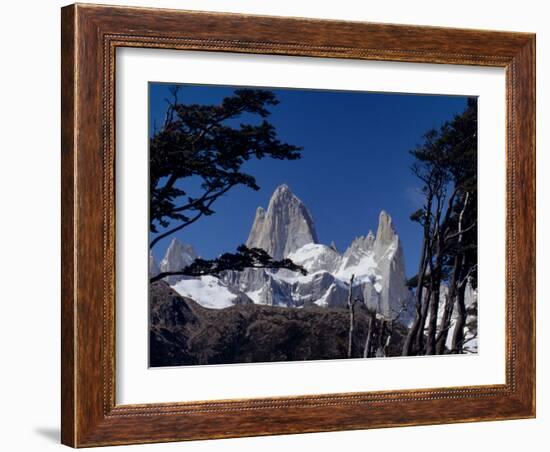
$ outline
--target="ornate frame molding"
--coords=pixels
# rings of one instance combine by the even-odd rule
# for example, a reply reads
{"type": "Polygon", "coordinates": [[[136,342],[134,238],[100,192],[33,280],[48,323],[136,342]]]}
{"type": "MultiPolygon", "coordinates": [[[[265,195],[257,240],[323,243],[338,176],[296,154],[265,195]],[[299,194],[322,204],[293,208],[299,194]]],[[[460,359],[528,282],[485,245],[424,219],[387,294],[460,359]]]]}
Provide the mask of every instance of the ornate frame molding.
{"type": "Polygon", "coordinates": [[[254,16],[85,5],[77,4],[62,8],[62,358],[62,442],[73,447],[321,431],[534,417],[535,413],[535,39],[532,34],[254,16]],[[115,133],[115,68],[117,47],[137,47],[288,55],[506,67],[507,142],[506,267],[506,384],[500,385],[234,400],[138,405],[116,405],[115,400],[115,133]]]}

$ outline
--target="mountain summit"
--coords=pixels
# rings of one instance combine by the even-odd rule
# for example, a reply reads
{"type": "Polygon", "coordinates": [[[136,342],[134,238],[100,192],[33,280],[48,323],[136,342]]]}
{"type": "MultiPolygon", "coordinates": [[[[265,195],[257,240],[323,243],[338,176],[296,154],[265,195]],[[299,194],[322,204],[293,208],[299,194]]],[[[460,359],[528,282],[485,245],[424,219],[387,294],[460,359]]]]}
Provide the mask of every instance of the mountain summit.
{"type": "MultiPolygon", "coordinates": [[[[179,282],[169,281],[175,291],[184,296],[188,296],[204,306],[223,308],[243,300],[257,304],[291,307],[314,305],[325,307],[343,307],[347,305],[351,276],[354,276],[353,297],[362,300],[367,306],[388,318],[394,318],[411,300],[406,281],[403,253],[399,238],[389,214],[384,211],[380,213],[376,235],[370,230],[367,235],[356,237],[344,252],[340,253],[334,245],[330,246],[319,243],[312,216],[301,200],[285,185],[279,185],[271,196],[267,209],[258,206],[246,245],[263,249],[276,259],[288,258],[308,271],[306,276],[288,270],[256,269],[249,268],[239,272],[233,271],[224,272],[220,277],[178,278],[179,282]]],[[[190,264],[189,259],[197,257],[192,247],[173,240],[160,267],[162,271],[190,264]]]]}
{"type": "Polygon", "coordinates": [[[290,189],[287,185],[283,184],[277,187],[271,197],[266,211],[262,207],[258,207],[253,224],[246,245],[250,247],[264,248],[274,259],[281,259],[305,245],[311,243],[318,243],[317,235],[311,215],[303,203],[290,189]]]}
{"type": "Polygon", "coordinates": [[[403,305],[409,300],[409,292],[405,284],[406,278],[403,251],[399,237],[395,231],[391,218],[385,211],[381,211],[379,218],[379,223],[376,238],[374,242],[374,253],[380,273],[381,279],[381,285],[380,296],[381,304],[380,308],[383,312],[394,313],[403,310],[403,305]]]}
{"type": "MultiPolygon", "coordinates": [[[[198,257],[192,245],[182,243],[177,238],[173,238],[167,249],[166,253],[159,266],[159,271],[166,272],[179,271],[189,265],[198,257]]],[[[168,276],[167,280],[169,284],[173,284],[182,279],[182,276],[168,276]]]]}
{"type": "Polygon", "coordinates": [[[392,220],[390,216],[382,209],[379,216],[379,222],[376,237],[376,244],[380,247],[388,246],[392,241],[394,241],[397,235],[393,226],[392,220]]]}

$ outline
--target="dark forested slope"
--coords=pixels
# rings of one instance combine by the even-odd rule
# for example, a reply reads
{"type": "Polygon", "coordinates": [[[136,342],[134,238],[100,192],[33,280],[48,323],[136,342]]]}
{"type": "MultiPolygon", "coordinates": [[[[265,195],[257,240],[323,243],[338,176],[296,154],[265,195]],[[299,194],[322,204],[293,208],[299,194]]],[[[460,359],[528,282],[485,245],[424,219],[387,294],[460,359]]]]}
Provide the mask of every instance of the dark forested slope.
{"type": "MultiPolygon", "coordinates": [[[[301,308],[291,308],[249,304],[237,305],[223,309],[206,309],[190,299],[180,296],[161,280],[151,285],[150,314],[150,365],[154,367],[187,365],[337,359],[346,358],[349,323],[348,309],[334,309],[312,306],[301,308]]],[[[361,357],[367,334],[369,321],[366,308],[359,303],[355,308],[355,321],[353,357],[361,357]]],[[[387,356],[400,356],[404,328],[394,322],[390,341],[386,349],[387,356]]]]}

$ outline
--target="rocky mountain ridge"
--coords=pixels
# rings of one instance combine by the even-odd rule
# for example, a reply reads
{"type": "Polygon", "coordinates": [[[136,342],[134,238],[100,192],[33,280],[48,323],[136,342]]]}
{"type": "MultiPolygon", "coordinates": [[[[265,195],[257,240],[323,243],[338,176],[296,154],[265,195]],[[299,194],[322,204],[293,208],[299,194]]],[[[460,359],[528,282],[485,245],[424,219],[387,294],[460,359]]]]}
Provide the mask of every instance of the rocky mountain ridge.
{"type": "MultiPolygon", "coordinates": [[[[329,246],[319,243],[312,216],[301,200],[285,185],[280,185],[274,192],[266,209],[258,207],[246,245],[262,248],[276,259],[290,258],[297,264],[304,266],[309,273],[305,276],[288,270],[248,269],[242,272],[227,272],[219,278],[209,276],[200,278],[169,277],[169,283],[180,295],[191,298],[203,306],[213,308],[224,308],[232,305],[252,302],[256,304],[291,307],[315,305],[322,307],[341,307],[346,306],[351,278],[354,274],[353,296],[363,301],[369,307],[387,317],[394,317],[410,304],[410,295],[407,287],[402,246],[390,216],[384,210],[380,214],[376,235],[371,231],[366,235],[355,238],[343,253],[339,253],[333,243],[329,246]]],[[[159,266],[160,271],[172,271],[190,264],[198,255],[192,246],[183,244],[174,238],[159,266]]],[[[150,273],[154,273],[157,267],[154,259],[150,259],[150,273]]]]}

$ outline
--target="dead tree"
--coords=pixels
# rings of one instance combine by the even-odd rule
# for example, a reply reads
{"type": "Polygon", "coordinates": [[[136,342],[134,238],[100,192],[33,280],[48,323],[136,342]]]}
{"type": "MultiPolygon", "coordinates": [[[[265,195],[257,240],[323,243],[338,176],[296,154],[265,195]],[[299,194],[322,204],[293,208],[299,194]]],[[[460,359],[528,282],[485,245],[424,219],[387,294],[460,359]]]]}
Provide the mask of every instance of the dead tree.
{"type": "Polygon", "coordinates": [[[465,293],[472,274],[475,273],[478,264],[471,266],[468,272],[465,276],[459,283],[457,289],[457,301],[456,299],[457,315],[453,335],[451,349],[451,353],[459,354],[463,352],[464,340],[464,329],[466,326],[468,312],[465,303],[465,293]]]}
{"type": "Polygon", "coordinates": [[[405,356],[420,354],[423,348],[425,321],[426,322],[428,307],[428,300],[430,299],[431,285],[426,286],[428,274],[431,274],[432,247],[433,238],[432,237],[432,207],[435,195],[438,185],[437,174],[432,171],[425,172],[419,165],[413,165],[413,171],[418,178],[424,182],[424,191],[426,195],[426,203],[423,209],[416,212],[411,216],[411,220],[415,221],[422,225],[423,229],[423,234],[422,251],[417,276],[417,280],[415,296],[415,317],[412,325],[405,340],[402,354],[405,356]],[[428,289],[428,295],[424,290],[428,289]]]}
{"type": "MultiPolygon", "coordinates": [[[[405,341],[402,354],[406,356],[415,354],[415,347],[418,333],[421,328],[423,313],[423,293],[426,273],[428,262],[429,232],[428,218],[424,218],[424,230],[422,246],[422,251],[417,276],[417,280],[415,296],[415,317],[405,341]]],[[[431,199],[428,197],[428,207],[431,203],[431,199]]],[[[426,210],[426,216],[429,215],[429,207],[426,210]]]]}
{"type": "MultiPolygon", "coordinates": [[[[422,145],[411,151],[416,160],[412,170],[422,183],[422,190],[427,199],[424,206],[410,217],[423,227],[423,243],[418,272],[414,280],[416,287],[416,311],[414,320],[403,347],[402,355],[432,354],[444,352],[456,298],[456,307],[463,329],[466,319],[463,288],[458,282],[477,261],[476,223],[477,215],[476,199],[477,187],[477,102],[470,99],[464,112],[443,125],[440,129],[428,132],[422,145]],[[444,303],[442,320],[438,322],[441,304],[440,297],[442,284],[450,285],[448,297],[444,303]]],[[[460,336],[463,332],[454,331],[455,350],[460,350],[463,340],[460,336]]]]}
{"type": "Polygon", "coordinates": [[[348,340],[348,344],[347,357],[351,358],[352,354],[352,350],[354,329],[354,308],[353,291],[353,287],[354,275],[352,274],[350,279],[348,297],[349,322],[348,340]]]}
{"type": "Polygon", "coordinates": [[[373,342],[373,338],[375,334],[376,322],[376,314],[374,310],[369,309],[368,314],[369,321],[368,326],[368,330],[365,343],[363,354],[363,358],[368,358],[372,356],[371,350],[373,342]]]}
{"type": "Polygon", "coordinates": [[[433,245],[435,238],[435,230],[433,234],[430,238],[428,245],[426,260],[427,260],[426,265],[424,268],[424,274],[420,277],[423,279],[425,287],[425,291],[421,291],[420,295],[422,298],[421,314],[418,329],[416,333],[415,344],[415,354],[423,354],[425,351],[425,328],[432,302],[434,289],[434,284],[435,270],[433,264],[433,245]]]}
{"type": "MultiPolygon", "coordinates": [[[[428,328],[426,350],[426,354],[431,355],[436,354],[437,323],[439,308],[444,259],[447,253],[447,242],[449,238],[447,234],[452,214],[455,208],[455,203],[456,197],[460,190],[460,187],[456,187],[448,198],[445,214],[442,219],[443,208],[439,209],[436,215],[437,221],[435,225],[435,238],[434,242],[435,252],[434,263],[431,282],[432,284],[432,296],[430,306],[430,320],[428,328]]],[[[447,194],[444,187],[437,196],[441,196],[441,205],[447,194]]]]}
{"type": "Polygon", "coordinates": [[[394,321],[395,323],[407,309],[407,303],[403,302],[399,310],[392,310],[392,315],[389,316],[378,313],[374,310],[367,307],[368,317],[368,329],[363,352],[363,358],[376,357],[382,357],[386,356],[386,350],[390,342],[393,332],[394,321]]]}
{"type": "Polygon", "coordinates": [[[380,320],[378,339],[378,345],[375,354],[376,357],[386,357],[386,349],[388,345],[391,338],[391,321],[387,320],[384,318],[380,320]]]}
{"type": "Polygon", "coordinates": [[[466,320],[467,314],[465,303],[465,285],[459,288],[456,304],[457,308],[457,316],[454,330],[453,335],[451,349],[451,353],[458,354],[462,353],[462,349],[464,341],[464,328],[466,324],[466,320]]]}
{"type": "Polygon", "coordinates": [[[461,249],[463,238],[463,224],[464,216],[469,200],[469,192],[466,192],[461,210],[458,218],[457,231],[457,253],[454,260],[453,268],[449,290],[445,305],[437,339],[436,350],[437,354],[443,354],[445,350],[445,345],[447,341],[449,331],[451,327],[451,321],[457,294],[457,288],[463,268],[464,260],[464,254],[461,249]]]}

